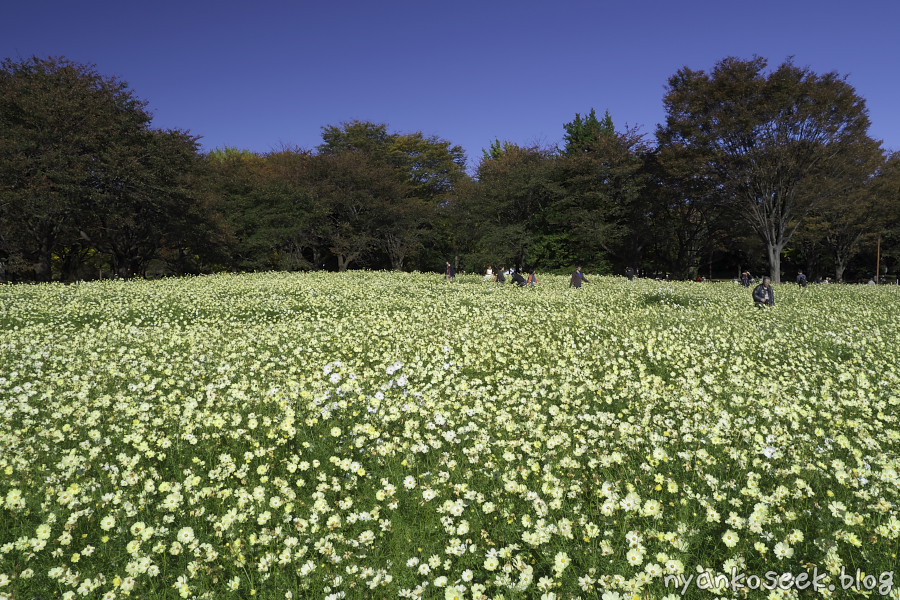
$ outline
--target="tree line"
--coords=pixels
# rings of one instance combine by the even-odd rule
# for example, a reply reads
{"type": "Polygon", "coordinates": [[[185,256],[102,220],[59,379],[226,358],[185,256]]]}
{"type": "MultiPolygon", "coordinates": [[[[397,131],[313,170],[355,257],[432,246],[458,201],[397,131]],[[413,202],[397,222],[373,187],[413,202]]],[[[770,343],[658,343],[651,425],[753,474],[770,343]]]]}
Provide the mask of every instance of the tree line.
{"type": "Polygon", "coordinates": [[[724,58],[708,72],[683,68],[669,79],[663,100],[667,118],[650,137],[633,127],[617,130],[608,112],[600,118],[594,109],[561,126],[561,147],[523,146],[495,139],[468,173],[464,149],[436,136],[391,131],[388,124],[356,121],[322,127],[322,142],[315,149],[285,148],[262,154],[229,147],[203,153],[190,131],[154,129],[147,105],[122,81],[65,58],[33,58],[0,64],[0,280],[39,281],[257,270],[351,269],[440,270],[448,259],[460,270],[481,271],[487,265],[560,272],[580,263],[591,272],[621,273],[629,266],[641,273],[684,278],[703,276],[732,277],[744,269],[779,277],[793,270],[842,279],[873,276],[879,259],[883,274],[900,268],[900,155],[888,153],[870,135],[865,100],[837,73],[818,74],[787,61],[770,70],[765,59],[724,58]]]}

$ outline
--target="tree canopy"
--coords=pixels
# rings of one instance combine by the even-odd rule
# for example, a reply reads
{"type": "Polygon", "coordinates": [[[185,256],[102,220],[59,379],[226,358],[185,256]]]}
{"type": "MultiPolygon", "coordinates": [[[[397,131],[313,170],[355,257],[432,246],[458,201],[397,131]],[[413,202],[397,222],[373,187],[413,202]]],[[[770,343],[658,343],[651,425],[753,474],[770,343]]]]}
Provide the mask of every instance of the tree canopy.
{"type": "Polygon", "coordinates": [[[53,257],[60,257],[61,269],[74,274],[90,251],[106,252],[111,258],[111,268],[123,277],[139,272],[166,242],[186,244],[184,226],[193,210],[193,199],[186,184],[197,157],[196,139],[185,132],[153,130],[145,101],[138,99],[124,81],[99,75],[93,67],[59,58],[4,61],[0,67],[0,245],[13,268],[32,273],[36,279],[50,279],[53,257]]]}
{"type": "Polygon", "coordinates": [[[748,60],[729,58],[720,61],[710,73],[684,68],[670,78],[664,102],[667,114],[666,123],[657,130],[660,147],[670,153],[678,151],[691,154],[703,170],[713,177],[723,202],[730,203],[765,244],[773,280],[780,281],[780,260],[784,248],[824,194],[813,188],[822,186],[823,178],[835,179],[835,174],[873,166],[878,158],[878,144],[868,136],[869,119],[864,101],[846,81],[836,73],[817,74],[788,60],[767,74],[767,60],[758,57],[748,60]]]}
{"type": "Polygon", "coordinates": [[[623,273],[628,266],[640,274],[678,277],[735,276],[745,268],[780,279],[786,268],[839,279],[872,276],[876,244],[888,273],[900,270],[900,170],[897,155],[886,155],[870,134],[865,100],[837,73],[818,74],[788,60],[770,70],[764,58],[723,58],[709,72],[683,67],[670,78],[664,99],[666,118],[651,141],[636,128],[616,128],[612,114],[591,108],[560,125],[561,145],[541,148],[495,139],[468,173],[462,147],[421,131],[397,132],[386,123],[358,120],[322,126],[321,143],[313,149],[284,147],[264,154],[230,147],[202,153],[190,131],[154,129],[148,105],[122,81],[63,58],[5,60],[0,67],[0,279],[38,280],[262,269],[441,269],[448,259],[460,270],[483,270],[487,265],[561,271],[582,263],[589,271],[623,273]]]}

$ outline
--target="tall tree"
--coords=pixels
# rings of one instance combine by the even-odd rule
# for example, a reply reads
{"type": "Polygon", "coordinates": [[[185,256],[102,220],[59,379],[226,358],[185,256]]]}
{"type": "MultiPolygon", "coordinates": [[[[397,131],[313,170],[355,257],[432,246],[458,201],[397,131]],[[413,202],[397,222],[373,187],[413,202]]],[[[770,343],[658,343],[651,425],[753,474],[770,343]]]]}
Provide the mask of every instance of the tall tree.
{"type": "Polygon", "coordinates": [[[23,267],[33,269],[38,279],[50,279],[52,257],[66,247],[80,243],[77,224],[82,219],[85,200],[95,191],[95,173],[108,157],[108,148],[147,126],[151,119],[143,101],[137,99],[124,82],[102,76],[91,66],[78,64],[62,58],[33,58],[21,61],[4,60],[0,68],[0,195],[4,209],[0,238],[7,245],[6,252],[23,267]]]}
{"type": "Polygon", "coordinates": [[[210,151],[205,157],[205,191],[210,203],[215,206],[222,222],[228,263],[231,267],[243,270],[264,269],[274,268],[270,253],[274,243],[268,233],[266,223],[270,217],[257,198],[265,160],[263,156],[253,152],[232,147],[210,151]]]}
{"type": "Polygon", "coordinates": [[[468,218],[461,222],[476,229],[480,233],[472,260],[480,264],[497,263],[501,266],[526,267],[547,258],[545,245],[541,243],[541,238],[546,229],[547,212],[556,200],[560,191],[552,176],[554,151],[534,147],[521,147],[507,142],[497,158],[484,158],[479,165],[476,176],[478,185],[462,198],[468,218]]]}
{"type": "Polygon", "coordinates": [[[61,58],[35,58],[19,61],[5,60],[0,67],[0,203],[3,213],[0,223],[0,239],[8,256],[16,258],[24,270],[32,269],[38,279],[50,279],[54,255],[64,257],[63,269],[74,271],[69,263],[91,249],[109,253],[118,273],[127,276],[134,274],[181,228],[172,226],[175,222],[188,223],[186,216],[197,206],[185,180],[196,164],[196,139],[182,131],[158,131],[150,128],[151,118],[145,104],[119,79],[101,76],[94,68],[61,58]]]}
{"type": "Polygon", "coordinates": [[[806,245],[815,247],[816,242],[829,252],[833,263],[836,282],[843,281],[846,268],[859,249],[861,242],[867,237],[874,237],[878,227],[880,213],[876,187],[881,180],[880,169],[883,165],[883,157],[872,154],[857,162],[855,170],[850,164],[842,171],[831,173],[821,173],[804,186],[804,193],[815,195],[817,200],[801,232],[801,239],[806,245]]]}
{"type": "MultiPolygon", "coordinates": [[[[465,157],[463,149],[435,136],[426,136],[419,132],[404,134],[389,132],[387,125],[361,121],[353,121],[323,128],[323,142],[318,149],[323,157],[343,156],[343,160],[329,163],[335,168],[351,168],[355,174],[347,173],[343,185],[365,173],[364,179],[372,177],[379,183],[369,191],[367,211],[375,221],[367,224],[370,251],[376,247],[386,254],[392,269],[404,269],[410,256],[426,246],[438,245],[435,223],[439,212],[457,183],[465,178],[465,157]],[[393,182],[389,182],[388,172],[393,173],[393,182]]],[[[345,230],[342,239],[363,239],[358,236],[350,236],[345,223],[334,221],[332,231],[345,230]]],[[[353,206],[363,210],[359,202],[364,196],[357,195],[353,206]]],[[[338,203],[331,206],[346,209],[348,205],[338,203]]],[[[342,177],[340,173],[333,173],[333,177],[342,177]]],[[[362,214],[354,210],[350,216],[362,214]]],[[[360,256],[365,253],[349,252],[360,256]]]]}
{"type": "Polygon", "coordinates": [[[693,278],[698,275],[702,257],[709,248],[721,223],[722,208],[717,186],[702,162],[697,160],[690,151],[680,147],[664,146],[646,157],[650,176],[648,194],[652,198],[650,226],[656,245],[653,258],[654,266],[679,278],[693,278]]]}
{"type": "Polygon", "coordinates": [[[670,78],[664,100],[667,116],[666,123],[657,131],[661,146],[681,145],[693,149],[712,170],[723,193],[766,245],[773,281],[780,281],[781,253],[796,230],[819,200],[814,194],[804,193],[804,186],[810,185],[818,174],[844,170],[877,149],[877,144],[868,135],[869,120],[864,101],[844,78],[835,73],[820,75],[787,61],[769,73],[765,72],[767,61],[758,57],[750,60],[727,58],[718,63],[711,73],[683,68],[670,78]]]}
{"type": "Polygon", "coordinates": [[[589,114],[584,118],[577,112],[573,121],[564,125],[565,129],[563,155],[568,156],[574,156],[587,153],[595,152],[604,144],[604,140],[616,134],[611,114],[607,110],[602,121],[597,118],[595,109],[592,108],[589,114]]]}
{"type": "Polygon", "coordinates": [[[642,134],[633,127],[617,133],[608,111],[601,123],[593,110],[585,120],[576,114],[576,120],[566,125],[566,144],[562,156],[557,159],[556,177],[563,191],[561,198],[553,207],[549,220],[559,231],[566,232],[582,261],[597,267],[608,268],[609,260],[624,265],[638,266],[643,249],[649,238],[645,235],[647,211],[643,204],[647,176],[644,167],[644,155],[648,150],[642,134]]]}
{"type": "Polygon", "coordinates": [[[385,205],[406,195],[406,186],[395,170],[382,161],[374,160],[366,153],[346,152],[316,156],[314,183],[317,202],[323,203],[328,216],[325,234],[329,251],[336,257],[338,270],[345,271],[350,265],[367,257],[378,245],[380,236],[385,232],[378,228],[385,213],[385,205]]]}
{"type": "Polygon", "coordinates": [[[92,192],[85,199],[85,217],[79,229],[80,236],[95,248],[111,256],[114,269],[120,277],[126,278],[143,273],[149,261],[157,256],[166,247],[189,248],[196,233],[195,227],[203,217],[197,210],[198,201],[188,183],[199,162],[196,138],[183,131],[165,131],[140,128],[123,135],[108,146],[101,155],[101,161],[91,169],[92,192]]]}

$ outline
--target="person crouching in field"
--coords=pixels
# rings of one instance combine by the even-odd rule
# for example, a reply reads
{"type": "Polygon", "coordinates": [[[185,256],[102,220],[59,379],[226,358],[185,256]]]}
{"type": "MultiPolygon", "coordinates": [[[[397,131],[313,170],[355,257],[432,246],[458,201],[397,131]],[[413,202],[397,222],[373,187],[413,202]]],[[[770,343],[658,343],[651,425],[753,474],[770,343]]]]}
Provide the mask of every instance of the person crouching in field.
{"type": "Polygon", "coordinates": [[[512,275],[511,278],[512,282],[520,287],[524,287],[526,284],[526,280],[517,269],[512,275]]]}
{"type": "Polygon", "coordinates": [[[752,294],[755,304],[759,307],[775,305],[775,299],[774,290],[771,285],[771,278],[768,276],[764,276],[762,282],[754,288],[752,294]]]}
{"type": "Polygon", "coordinates": [[[582,267],[578,266],[572,276],[570,280],[570,286],[568,287],[573,287],[577,289],[581,288],[583,283],[585,282],[589,283],[590,282],[585,276],[582,271],[582,267]]]}

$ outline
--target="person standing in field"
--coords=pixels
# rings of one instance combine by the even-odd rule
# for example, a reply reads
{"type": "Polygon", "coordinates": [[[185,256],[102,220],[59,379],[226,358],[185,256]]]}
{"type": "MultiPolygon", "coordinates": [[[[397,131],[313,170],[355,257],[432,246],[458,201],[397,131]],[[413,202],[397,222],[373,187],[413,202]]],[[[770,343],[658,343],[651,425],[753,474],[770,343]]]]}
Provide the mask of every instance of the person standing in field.
{"type": "Polygon", "coordinates": [[[771,278],[768,276],[764,276],[762,282],[754,288],[752,294],[755,304],[759,307],[775,305],[775,299],[774,290],[771,285],[771,278]]]}
{"type": "Polygon", "coordinates": [[[628,266],[625,270],[625,274],[629,281],[633,281],[635,274],[634,269],[630,266],[628,266]]]}
{"type": "Polygon", "coordinates": [[[808,280],[806,275],[805,275],[802,270],[797,273],[796,281],[801,288],[806,288],[808,285],[808,280]]]}
{"type": "Polygon", "coordinates": [[[454,281],[455,277],[455,270],[453,266],[449,261],[447,261],[445,271],[445,277],[448,282],[454,281]]]}
{"type": "Polygon", "coordinates": [[[587,279],[582,271],[582,267],[578,266],[575,271],[572,275],[570,281],[570,286],[568,287],[573,287],[577,289],[581,288],[584,282],[590,283],[591,282],[587,279]]]}
{"type": "Polygon", "coordinates": [[[740,277],[741,283],[745,287],[749,287],[752,277],[749,271],[746,270],[742,272],[740,277]]]}

